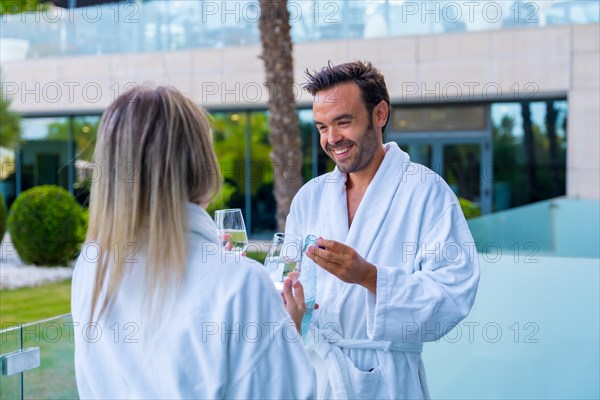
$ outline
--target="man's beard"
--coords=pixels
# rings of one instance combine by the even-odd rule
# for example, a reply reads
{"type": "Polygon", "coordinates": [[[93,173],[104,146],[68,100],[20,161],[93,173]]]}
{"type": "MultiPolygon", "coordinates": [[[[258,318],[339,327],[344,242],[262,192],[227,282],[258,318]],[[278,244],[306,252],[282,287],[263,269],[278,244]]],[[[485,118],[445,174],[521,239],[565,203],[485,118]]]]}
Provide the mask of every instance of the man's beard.
{"type": "Polygon", "coordinates": [[[340,172],[345,173],[352,173],[357,172],[365,168],[370,162],[374,158],[377,148],[380,144],[377,138],[377,133],[374,129],[372,121],[371,120],[366,132],[362,136],[361,145],[349,139],[344,139],[334,145],[327,144],[326,148],[329,153],[332,154],[334,149],[342,148],[352,146],[355,153],[354,157],[350,160],[338,161],[334,157],[330,156],[336,164],[340,172]]]}

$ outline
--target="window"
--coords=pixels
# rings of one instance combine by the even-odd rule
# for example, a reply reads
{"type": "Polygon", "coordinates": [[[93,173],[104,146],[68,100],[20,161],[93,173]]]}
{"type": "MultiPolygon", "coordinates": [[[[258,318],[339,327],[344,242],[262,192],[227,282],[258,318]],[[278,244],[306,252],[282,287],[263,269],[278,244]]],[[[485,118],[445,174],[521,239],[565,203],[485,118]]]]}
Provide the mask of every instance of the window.
{"type": "Polygon", "coordinates": [[[40,185],[57,185],[69,190],[70,186],[69,179],[69,162],[70,158],[69,139],[69,119],[65,117],[57,118],[32,118],[22,120],[21,143],[18,151],[20,168],[17,172],[17,187],[19,192],[40,185]]]}
{"type": "Polygon", "coordinates": [[[525,101],[517,103],[496,103],[492,105],[492,116],[494,147],[494,210],[496,211],[564,195],[566,191],[567,106],[567,102],[563,100],[547,100],[543,101],[525,101]]]}
{"type": "Polygon", "coordinates": [[[89,204],[89,197],[92,180],[96,178],[94,175],[96,173],[93,167],[92,163],[98,128],[100,121],[100,116],[79,116],[73,118],[72,122],[74,145],[74,159],[73,192],[78,202],[87,207],[89,204]]]}
{"type": "Polygon", "coordinates": [[[487,123],[487,107],[484,105],[470,105],[466,106],[426,106],[410,107],[406,106],[394,107],[392,111],[391,125],[391,129],[396,132],[435,132],[458,131],[481,131],[486,129],[487,123]]]}

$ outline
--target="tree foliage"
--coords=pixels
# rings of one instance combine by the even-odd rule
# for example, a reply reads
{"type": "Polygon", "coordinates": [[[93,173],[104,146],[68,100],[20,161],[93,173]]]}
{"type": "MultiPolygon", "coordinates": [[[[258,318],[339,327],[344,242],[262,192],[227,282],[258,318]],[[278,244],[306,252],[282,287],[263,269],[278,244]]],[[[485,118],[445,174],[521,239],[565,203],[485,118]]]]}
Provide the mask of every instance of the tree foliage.
{"type": "MultiPolygon", "coordinates": [[[[526,112],[522,124],[529,129],[529,136],[516,134],[517,124],[514,117],[509,115],[504,115],[498,124],[493,126],[494,151],[494,182],[503,183],[510,186],[510,207],[518,206],[563,195],[566,189],[566,116],[566,109],[554,110],[555,103],[550,101],[546,103],[546,114],[556,114],[548,118],[541,125],[532,121],[531,114],[526,112]]],[[[527,103],[521,106],[528,109],[530,105],[527,103]]]]}
{"type": "Polygon", "coordinates": [[[41,4],[39,0],[0,0],[0,15],[9,14],[16,14],[20,13],[27,12],[37,11],[47,6],[45,4],[41,4]]]}
{"type": "MultiPolygon", "coordinates": [[[[20,119],[19,115],[9,110],[11,101],[5,97],[2,89],[4,85],[0,85],[0,147],[11,149],[17,144],[20,136],[20,119]]],[[[16,14],[26,12],[42,10],[47,5],[40,4],[39,0],[0,0],[0,15],[11,14],[16,14]]]]}
{"type": "Polygon", "coordinates": [[[221,191],[209,207],[208,212],[221,208],[240,208],[246,211],[246,195],[250,195],[250,202],[252,217],[251,223],[247,228],[252,230],[275,229],[275,206],[273,196],[274,167],[269,155],[271,148],[269,137],[268,113],[256,111],[257,112],[243,112],[225,113],[219,112],[211,114],[211,123],[213,130],[214,145],[224,181],[221,191]]]}
{"type": "Polygon", "coordinates": [[[11,149],[17,144],[20,136],[20,116],[16,113],[10,110],[11,100],[5,97],[2,89],[3,85],[0,84],[0,147],[11,149]]]}
{"type": "Polygon", "coordinates": [[[240,191],[245,191],[245,177],[249,176],[251,184],[251,193],[255,194],[261,185],[273,181],[273,167],[269,157],[270,146],[268,141],[269,135],[268,117],[266,113],[256,112],[249,114],[241,112],[239,113],[212,113],[211,118],[215,149],[224,179],[233,185],[240,191]],[[250,163],[246,166],[246,129],[250,129],[250,163]]]}

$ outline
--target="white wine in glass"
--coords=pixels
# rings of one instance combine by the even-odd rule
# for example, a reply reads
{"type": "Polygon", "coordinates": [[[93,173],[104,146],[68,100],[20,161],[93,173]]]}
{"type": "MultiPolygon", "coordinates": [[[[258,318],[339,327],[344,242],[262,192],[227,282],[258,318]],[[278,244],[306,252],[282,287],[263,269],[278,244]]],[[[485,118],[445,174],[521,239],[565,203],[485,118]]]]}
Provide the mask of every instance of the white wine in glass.
{"type": "Polygon", "coordinates": [[[295,271],[300,271],[300,265],[302,248],[301,247],[302,243],[300,238],[294,235],[281,233],[275,233],[269,249],[269,252],[265,260],[264,264],[275,285],[275,288],[281,293],[283,289],[283,283],[289,273],[295,271]]]}
{"type": "Polygon", "coordinates": [[[227,209],[223,210],[217,210],[215,213],[215,223],[225,251],[230,252],[241,253],[246,250],[248,243],[248,239],[242,213],[240,209],[227,209]]]}

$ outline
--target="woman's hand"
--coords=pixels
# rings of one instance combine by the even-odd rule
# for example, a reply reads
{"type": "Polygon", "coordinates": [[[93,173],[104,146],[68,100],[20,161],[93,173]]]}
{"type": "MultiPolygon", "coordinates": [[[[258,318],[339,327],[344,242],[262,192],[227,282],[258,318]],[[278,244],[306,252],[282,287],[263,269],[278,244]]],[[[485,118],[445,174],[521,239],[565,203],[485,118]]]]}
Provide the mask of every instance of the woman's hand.
{"type": "MultiPolygon", "coordinates": [[[[231,239],[232,235],[228,233],[224,233],[226,234],[220,235],[220,238],[222,242],[226,242],[224,246],[224,249],[227,251],[231,251],[233,247],[233,243],[229,240],[231,239]]],[[[244,257],[247,255],[245,251],[240,254],[244,257]]]]}
{"type": "Polygon", "coordinates": [[[303,287],[299,280],[298,281],[299,273],[297,272],[291,272],[284,282],[282,296],[286,310],[296,325],[298,332],[301,332],[301,323],[306,307],[304,296],[303,287]]]}
{"type": "MultiPolygon", "coordinates": [[[[282,296],[286,310],[296,325],[298,332],[301,332],[301,324],[304,313],[306,309],[306,306],[304,298],[303,286],[298,279],[299,275],[299,272],[291,272],[284,282],[282,296]]],[[[316,304],[314,306],[314,310],[318,309],[320,305],[316,304]]]]}
{"type": "Polygon", "coordinates": [[[220,235],[220,240],[221,238],[222,242],[226,242],[224,246],[224,247],[226,251],[230,251],[233,247],[233,245],[230,241],[232,235],[228,233],[224,233],[223,235],[220,235]]]}

